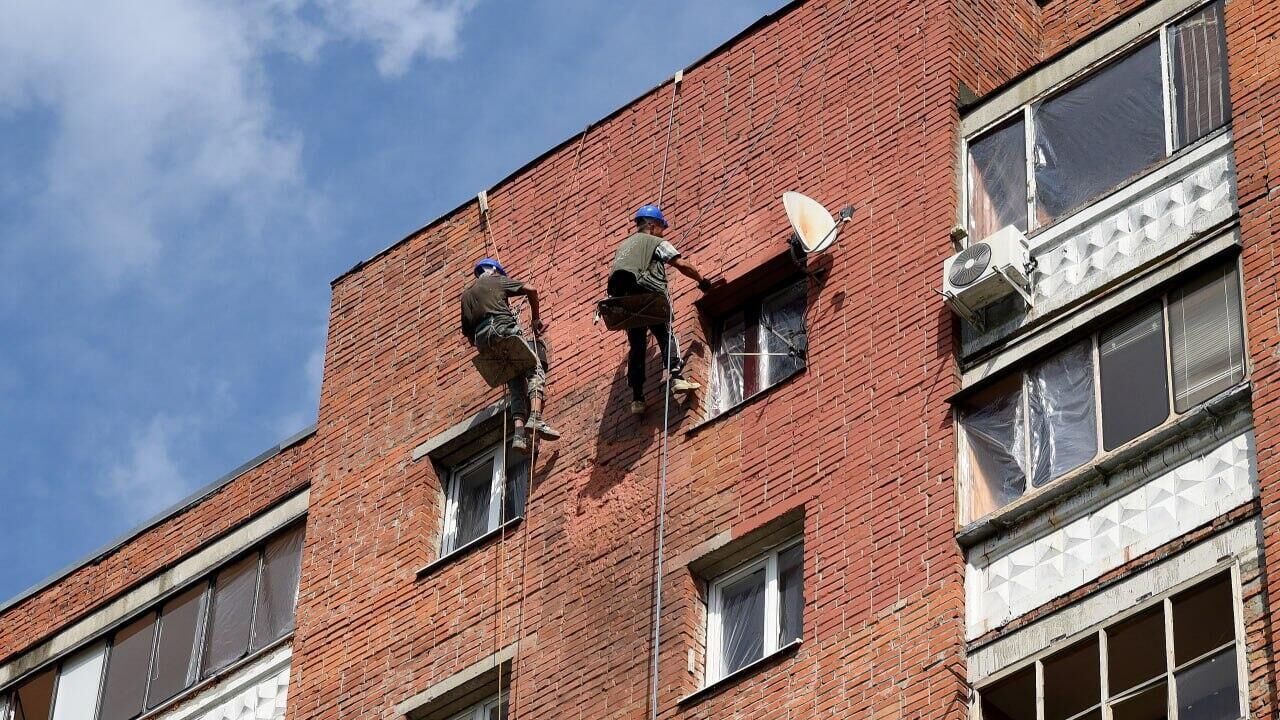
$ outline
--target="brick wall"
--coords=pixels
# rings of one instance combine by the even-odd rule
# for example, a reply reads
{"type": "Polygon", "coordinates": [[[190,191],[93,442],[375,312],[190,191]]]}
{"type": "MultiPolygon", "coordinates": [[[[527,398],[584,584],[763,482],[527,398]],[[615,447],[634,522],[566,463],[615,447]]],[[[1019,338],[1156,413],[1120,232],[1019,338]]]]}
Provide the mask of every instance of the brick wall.
{"type": "Polygon", "coordinates": [[[0,662],[5,662],[202,547],[306,486],[315,470],[311,454],[312,443],[310,438],[292,446],[238,477],[185,512],[170,517],[94,561],[78,568],[57,582],[32,595],[0,614],[0,662]]]}
{"type": "MultiPolygon", "coordinates": [[[[952,432],[944,399],[954,388],[950,315],[934,293],[954,216],[955,85],[948,60],[954,29],[946,2],[853,3],[812,0],[767,24],[686,74],[680,91],[665,204],[676,245],[699,267],[716,275],[739,276],[749,263],[784,251],[788,229],[779,199],[784,190],[799,189],[835,207],[851,201],[859,210],[830,257],[828,278],[811,292],[809,371],[731,415],[690,434],[703,415],[701,404],[672,410],[660,704],[664,718],[962,716],[962,561],[953,538],[952,432]],[[745,532],[779,511],[805,506],[807,606],[803,645],[796,654],[696,702],[676,706],[700,681],[687,671],[688,651],[701,655],[701,588],[681,563],[718,532],[745,532]]],[[[394,705],[521,637],[513,694],[516,717],[642,718],[647,715],[656,488],[661,437],[660,409],[638,423],[628,415],[624,371],[625,339],[590,323],[613,249],[628,234],[630,213],[657,193],[671,88],[667,83],[489,191],[495,248],[488,248],[473,204],[442,219],[335,283],[318,435],[328,472],[314,486],[289,713],[292,718],[394,717],[394,705]],[[440,480],[428,463],[410,461],[411,448],[498,398],[469,367],[471,352],[457,331],[457,299],[476,257],[496,252],[511,271],[543,291],[555,357],[547,412],[567,438],[542,450],[526,521],[507,537],[417,580],[414,571],[433,558],[441,521],[440,480]]],[[[709,356],[691,282],[675,277],[677,324],[696,375],[704,379],[709,356]]]]}

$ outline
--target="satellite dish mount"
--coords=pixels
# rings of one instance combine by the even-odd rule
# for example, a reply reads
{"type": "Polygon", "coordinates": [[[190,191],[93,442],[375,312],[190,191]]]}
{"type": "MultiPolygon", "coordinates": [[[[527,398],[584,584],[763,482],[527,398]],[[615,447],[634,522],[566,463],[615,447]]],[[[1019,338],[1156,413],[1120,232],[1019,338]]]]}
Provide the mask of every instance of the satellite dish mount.
{"type": "Polygon", "coordinates": [[[793,231],[790,241],[793,260],[802,266],[807,255],[825,252],[834,244],[838,236],[839,227],[852,219],[854,212],[853,205],[845,206],[840,212],[839,221],[830,214],[823,205],[813,199],[798,192],[788,191],[781,196],[787,216],[793,231]]]}

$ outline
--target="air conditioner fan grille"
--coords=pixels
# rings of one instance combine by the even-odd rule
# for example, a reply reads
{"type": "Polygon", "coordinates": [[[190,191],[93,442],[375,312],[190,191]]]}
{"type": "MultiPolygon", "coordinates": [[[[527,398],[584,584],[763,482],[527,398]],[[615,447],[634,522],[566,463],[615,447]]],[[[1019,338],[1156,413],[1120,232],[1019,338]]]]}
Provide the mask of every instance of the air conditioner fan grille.
{"type": "Polygon", "coordinates": [[[977,243],[961,252],[955,259],[951,266],[949,280],[952,285],[958,287],[964,287],[978,280],[990,265],[992,254],[990,247],[984,243],[977,243]]]}

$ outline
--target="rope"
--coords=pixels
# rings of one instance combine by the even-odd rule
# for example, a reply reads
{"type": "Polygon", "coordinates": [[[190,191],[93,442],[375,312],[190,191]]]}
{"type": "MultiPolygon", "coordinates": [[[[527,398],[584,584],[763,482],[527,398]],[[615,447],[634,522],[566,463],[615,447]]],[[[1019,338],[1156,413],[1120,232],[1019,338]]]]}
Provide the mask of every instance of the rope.
{"type": "Polygon", "coordinates": [[[667,126],[667,131],[660,176],[660,182],[657,200],[657,204],[661,207],[664,196],[665,182],[667,171],[667,165],[672,139],[672,134],[674,123],[674,115],[678,96],[683,77],[683,71],[679,71],[673,80],[673,84],[667,126]]]}

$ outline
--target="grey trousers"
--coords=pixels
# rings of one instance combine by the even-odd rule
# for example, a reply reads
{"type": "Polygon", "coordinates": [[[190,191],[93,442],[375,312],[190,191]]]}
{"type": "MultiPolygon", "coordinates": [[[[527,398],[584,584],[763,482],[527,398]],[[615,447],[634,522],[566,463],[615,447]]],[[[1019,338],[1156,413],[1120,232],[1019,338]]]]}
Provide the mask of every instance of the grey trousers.
{"type": "MultiPolygon", "coordinates": [[[[529,419],[531,399],[536,398],[540,400],[544,397],[546,378],[545,370],[539,362],[522,377],[518,377],[508,382],[508,391],[513,418],[525,422],[529,419]]],[[[496,341],[506,337],[524,335],[519,325],[504,318],[497,318],[484,324],[475,331],[475,347],[482,350],[490,346],[496,341]]],[[[530,346],[536,356],[536,349],[530,346]]]]}

